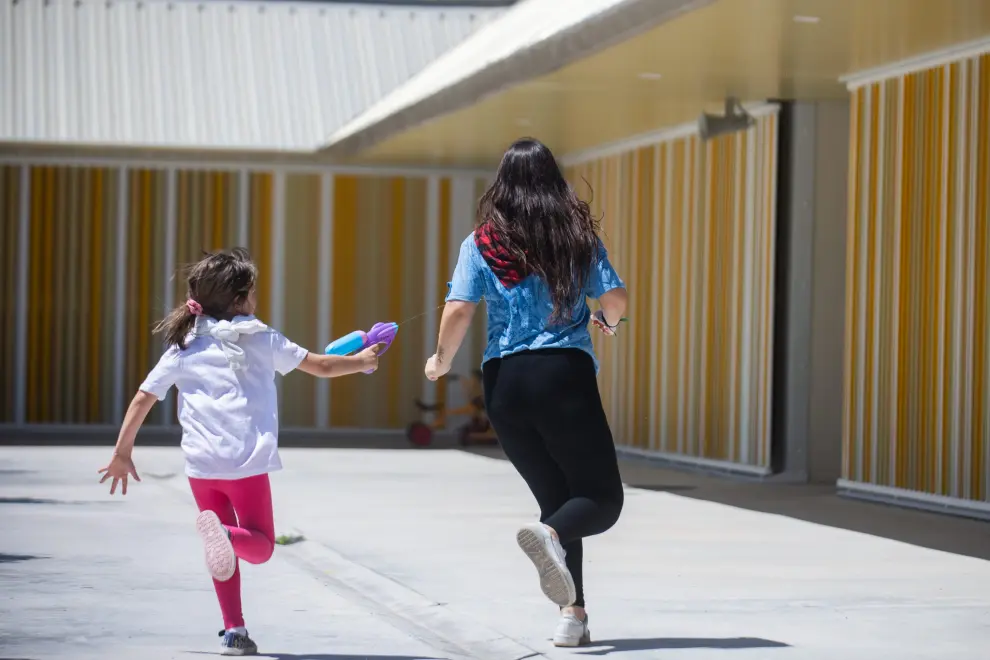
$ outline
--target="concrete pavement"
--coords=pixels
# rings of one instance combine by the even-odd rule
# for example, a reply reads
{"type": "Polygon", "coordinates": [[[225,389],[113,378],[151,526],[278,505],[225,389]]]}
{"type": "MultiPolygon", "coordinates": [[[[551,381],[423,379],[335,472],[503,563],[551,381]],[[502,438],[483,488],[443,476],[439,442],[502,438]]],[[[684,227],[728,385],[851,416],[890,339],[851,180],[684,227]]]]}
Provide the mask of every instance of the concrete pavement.
{"type": "MultiPolygon", "coordinates": [[[[306,541],[278,549],[271,563],[244,570],[245,610],[250,630],[268,657],[318,660],[348,658],[571,658],[582,655],[628,658],[871,660],[889,656],[903,660],[986,660],[990,655],[990,561],[936,550],[873,535],[810,522],[816,516],[778,515],[724,503],[747,497],[728,482],[627,466],[626,481],[660,489],[629,488],[622,520],[610,533],[586,541],[586,590],[595,646],[577,651],[554,650],[548,642],[556,620],[554,608],[540,594],[533,569],[513,544],[516,526],[537,516],[535,507],[521,480],[505,461],[456,451],[285,449],[285,470],[273,476],[278,532],[304,534],[306,541]],[[696,494],[724,483],[722,501],[709,501],[696,494]]],[[[139,448],[134,458],[144,478],[124,499],[110,499],[95,477],[110,450],[94,448],[0,448],[0,658],[185,658],[216,651],[219,616],[192,525],[194,510],[177,449],[139,448]]],[[[990,548],[990,525],[843,501],[828,510],[841,518],[891,515],[977,545],[985,538],[990,548]]]]}

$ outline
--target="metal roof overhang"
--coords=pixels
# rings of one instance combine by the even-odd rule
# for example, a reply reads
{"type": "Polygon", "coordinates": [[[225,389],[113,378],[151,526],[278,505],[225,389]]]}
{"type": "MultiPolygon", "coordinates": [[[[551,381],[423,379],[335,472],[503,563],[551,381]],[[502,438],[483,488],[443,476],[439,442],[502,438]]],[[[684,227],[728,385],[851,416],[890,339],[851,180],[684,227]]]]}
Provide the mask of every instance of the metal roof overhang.
{"type": "Polygon", "coordinates": [[[546,74],[624,41],[688,12],[710,4],[716,0],[568,0],[566,12],[562,11],[562,0],[525,0],[448,52],[331,136],[321,153],[332,158],[348,159],[381,140],[441,115],[463,108],[514,85],[546,74]]]}

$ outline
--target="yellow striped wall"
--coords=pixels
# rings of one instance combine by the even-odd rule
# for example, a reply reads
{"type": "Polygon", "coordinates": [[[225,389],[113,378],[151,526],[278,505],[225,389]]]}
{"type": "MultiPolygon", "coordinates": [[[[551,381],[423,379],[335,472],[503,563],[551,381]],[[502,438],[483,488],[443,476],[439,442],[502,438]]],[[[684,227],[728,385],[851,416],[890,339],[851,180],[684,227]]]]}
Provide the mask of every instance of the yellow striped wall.
{"type": "MultiPolygon", "coordinates": [[[[318,352],[331,339],[385,320],[399,321],[428,312],[405,326],[374,377],[358,376],[324,384],[301,373],[289,375],[281,384],[283,426],[402,428],[419,415],[412,402],[426,393],[422,371],[430,322],[434,338],[440,310],[427,310],[427,301],[442,302],[457,245],[471,229],[479,181],[472,176],[337,174],[298,172],[258,172],[7,165],[0,167],[0,284],[3,288],[0,352],[4,365],[0,403],[0,423],[117,423],[130,397],[161,352],[160,341],[150,331],[165,309],[185,299],[184,281],[172,277],[176,269],[199,258],[203,251],[242,245],[250,250],[260,270],[258,315],[303,346],[318,352]],[[28,312],[24,321],[18,321],[16,284],[21,267],[26,265],[28,312]],[[18,254],[22,196],[28,195],[26,262],[18,254]],[[27,363],[22,377],[14,367],[18,328],[24,327],[27,363]],[[436,290],[427,294],[424,272],[435,268],[436,290]],[[19,414],[15,392],[24,385],[23,410],[19,414]],[[436,235],[436,245],[428,246],[427,235],[436,235]],[[326,302],[319,299],[324,288],[330,289],[326,302]],[[437,203],[429,207],[430,189],[437,203]]],[[[174,424],[174,400],[169,400],[151,421],[174,424]]],[[[467,349],[469,362],[478,363],[483,345],[477,336],[467,349]]],[[[444,399],[444,387],[428,397],[444,399]]]]}
{"type": "Polygon", "coordinates": [[[611,258],[629,286],[629,321],[617,339],[595,338],[601,361],[601,390],[617,444],[709,461],[730,462],[767,470],[770,462],[770,422],[777,115],[773,112],[759,118],[751,130],[705,142],[692,133],[569,167],[567,174],[579,194],[592,195],[592,210],[603,218],[603,230],[611,258]]]}
{"type": "Polygon", "coordinates": [[[17,273],[19,233],[18,219],[20,200],[19,187],[20,171],[17,167],[0,166],[0,316],[0,363],[3,367],[0,371],[0,420],[13,420],[15,415],[15,361],[16,349],[15,324],[17,289],[17,273]]]}
{"type": "Polygon", "coordinates": [[[989,501],[990,461],[990,238],[990,58],[988,54],[854,88],[852,93],[850,190],[848,222],[846,365],[843,478],[848,481],[977,501],[989,501]]]}

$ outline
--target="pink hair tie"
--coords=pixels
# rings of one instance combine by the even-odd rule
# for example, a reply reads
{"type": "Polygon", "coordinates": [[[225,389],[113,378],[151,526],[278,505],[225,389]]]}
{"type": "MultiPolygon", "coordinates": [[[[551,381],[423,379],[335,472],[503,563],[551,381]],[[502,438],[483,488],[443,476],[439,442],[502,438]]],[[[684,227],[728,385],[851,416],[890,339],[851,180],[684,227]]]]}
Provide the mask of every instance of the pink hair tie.
{"type": "Polygon", "coordinates": [[[203,308],[199,303],[194,300],[190,298],[185,303],[187,308],[190,313],[196,316],[203,316],[203,308]]]}

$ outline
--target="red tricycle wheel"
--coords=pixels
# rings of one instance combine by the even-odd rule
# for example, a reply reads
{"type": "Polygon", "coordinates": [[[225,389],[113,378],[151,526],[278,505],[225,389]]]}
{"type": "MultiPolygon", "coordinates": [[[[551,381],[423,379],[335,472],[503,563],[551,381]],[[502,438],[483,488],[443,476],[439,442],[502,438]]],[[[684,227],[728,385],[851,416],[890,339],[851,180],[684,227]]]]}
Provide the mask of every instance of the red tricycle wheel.
{"type": "Polygon", "coordinates": [[[430,426],[422,422],[412,422],[407,429],[407,439],[415,446],[421,447],[430,446],[432,439],[432,430],[430,426]]]}

